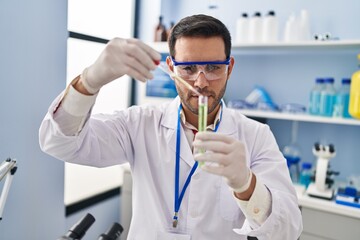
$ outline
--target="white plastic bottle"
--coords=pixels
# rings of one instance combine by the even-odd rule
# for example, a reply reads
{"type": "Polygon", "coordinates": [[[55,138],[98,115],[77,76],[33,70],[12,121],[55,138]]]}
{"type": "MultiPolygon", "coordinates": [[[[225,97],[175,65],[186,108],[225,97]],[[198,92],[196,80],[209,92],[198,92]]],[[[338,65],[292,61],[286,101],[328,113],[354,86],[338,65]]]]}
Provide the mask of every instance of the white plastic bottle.
{"type": "Polygon", "coordinates": [[[261,13],[259,12],[255,12],[253,16],[250,18],[249,25],[249,43],[258,43],[262,41],[262,20],[261,13]]]}
{"type": "Polygon", "coordinates": [[[303,9],[300,13],[299,24],[299,41],[307,41],[311,40],[311,35],[309,18],[309,14],[307,10],[303,9]]]}
{"type": "Polygon", "coordinates": [[[295,42],[299,40],[299,26],[298,21],[295,14],[293,13],[292,13],[286,22],[284,32],[284,42],[295,42]]]}
{"type": "Polygon", "coordinates": [[[244,43],[248,43],[249,41],[249,21],[248,14],[246,13],[242,13],[242,15],[237,19],[236,24],[236,43],[240,43],[238,44],[244,43]]]}
{"type": "Polygon", "coordinates": [[[278,24],[279,26],[278,20],[275,14],[275,11],[269,11],[267,15],[265,16],[263,20],[262,33],[262,42],[266,43],[270,43],[277,42],[278,40],[278,24]]]}

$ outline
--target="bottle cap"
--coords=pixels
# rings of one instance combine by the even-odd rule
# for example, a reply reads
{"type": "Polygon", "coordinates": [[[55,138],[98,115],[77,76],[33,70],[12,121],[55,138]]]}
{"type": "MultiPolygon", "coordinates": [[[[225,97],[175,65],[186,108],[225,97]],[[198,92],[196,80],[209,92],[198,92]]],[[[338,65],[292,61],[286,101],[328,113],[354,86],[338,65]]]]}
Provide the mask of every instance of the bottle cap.
{"type": "Polygon", "coordinates": [[[275,11],[271,10],[270,10],[267,15],[270,16],[275,16],[275,11]]]}
{"type": "Polygon", "coordinates": [[[302,163],[302,168],[305,169],[311,169],[312,165],[312,163],[307,162],[303,162],[305,163],[302,163]]]}
{"type": "Polygon", "coordinates": [[[343,78],[342,80],[342,84],[350,84],[351,83],[351,79],[349,78],[343,78]]]}
{"type": "Polygon", "coordinates": [[[259,12],[255,12],[254,15],[254,17],[261,17],[261,13],[259,12]]]}
{"type": "Polygon", "coordinates": [[[316,80],[316,83],[324,83],[324,79],[322,78],[316,78],[315,82],[316,80]]]}
{"type": "Polygon", "coordinates": [[[334,78],[330,77],[329,78],[325,78],[324,81],[326,83],[334,83],[334,78]]]}

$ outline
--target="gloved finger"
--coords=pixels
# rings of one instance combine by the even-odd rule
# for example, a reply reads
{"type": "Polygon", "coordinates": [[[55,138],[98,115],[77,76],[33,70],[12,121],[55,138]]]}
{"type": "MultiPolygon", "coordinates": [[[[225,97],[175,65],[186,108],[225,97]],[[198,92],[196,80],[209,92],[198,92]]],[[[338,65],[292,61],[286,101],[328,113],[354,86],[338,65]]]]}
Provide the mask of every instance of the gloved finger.
{"type": "Polygon", "coordinates": [[[226,173],[226,169],[225,167],[220,165],[221,166],[218,166],[214,164],[203,164],[205,165],[201,165],[201,169],[207,172],[221,176],[225,176],[227,175],[226,173]]]}
{"type": "Polygon", "coordinates": [[[233,137],[219,133],[213,132],[205,131],[203,132],[198,132],[195,137],[195,140],[199,140],[206,141],[208,140],[219,141],[227,143],[231,143],[235,141],[235,140],[233,137]]]}
{"type": "Polygon", "coordinates": [[[152,79],[153,77],[153,76],[150,72],[150,76],[146,75],[145,75],[141,73],[135,69],[131,68],[129,68],[128,72],[127,76],[128,75],[133,78],[142,82],[146,82],[148,79],[152,79]]]}
{"type": "Polygon", "coordinates": [[[130,40],[129,38],[129,42],[133,42],[138,45],[145,51],[150,55],[153,60],[160,61],[161,59],[161,54],[151,47],[140,40],[138,39],[131,38],[130,40]]]}
{"type": "MultiPolygon", "coordinates": [[[[124,64],[126,65],[127,69],[127,71],[126,71],[128,75],[135,72],[138,74],[136,75],[141,75],[145,77],[147,79],[151,79],[153,78],[153,74],[140,62],[138,61],[134,58],[129,56],[125,61],[124,64]]],[[[135,77],[131,75],[131,76],[135,78],[135,77]]],[[[137,77],[136,79],[138,79],[137,77]]]]}
{"type": "Polygon", "coordinates": [[[155,61],[153,60],[158,61],[161,59],[161,55],[149,46],[142,42],[142,41],[135,39],[127,39],[128,43],[130,43],[128,48],[126,48],[127,54],[135,58],[149,70],[153,70],[158,66],[153,62],[155,61]]]}
{"type": "Polygon", "coordinates": [[[233,151],[233,145],[220,141],[206,140],[195,140],[193,143],[193,147],[197,149],[202,149],[206,151],[210,151],[220,153],[227,154],[233,151]]]}
{"type": "Polygon", "coordinates": [[[198,153],[194,155],[194,159],[197,161],[203,162],[207,162],[216,163],[223,166],[227,166],[231,164],[231,160],[224,154],[218,153],[208,152],[204,152],[206,153],[198,153]]]}

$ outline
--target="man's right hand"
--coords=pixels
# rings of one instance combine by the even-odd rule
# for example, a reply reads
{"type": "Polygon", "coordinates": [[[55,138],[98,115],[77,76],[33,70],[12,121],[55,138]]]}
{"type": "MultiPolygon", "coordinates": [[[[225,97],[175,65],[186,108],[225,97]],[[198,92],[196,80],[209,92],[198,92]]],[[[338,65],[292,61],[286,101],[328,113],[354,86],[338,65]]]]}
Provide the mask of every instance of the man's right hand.
{"type": "Polygon", "coordinates": [[[153,75],[150,71],[155,69],[157,65],[153,62],[159,62],[161,58],[160,54],[152,48],[141,41],[137,39],[128,39],[114,38],[108,42],[105,48],[96,61],[90,66],[84,70],[79,81],[90,94],[94,94],[98,92],[102,86],[126,74],[136,79],[144,82],[148,79],[152,79],[153,75]]]}

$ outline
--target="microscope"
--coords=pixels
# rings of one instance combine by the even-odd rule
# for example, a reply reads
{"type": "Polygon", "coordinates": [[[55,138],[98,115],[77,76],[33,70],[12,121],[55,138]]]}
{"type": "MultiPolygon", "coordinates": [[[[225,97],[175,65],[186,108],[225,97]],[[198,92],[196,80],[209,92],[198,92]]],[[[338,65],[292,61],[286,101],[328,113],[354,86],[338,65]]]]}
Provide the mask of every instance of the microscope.
{"type": "Polygon", "coordinates": [[[330,200],[333,198],[334,192],[332,185],[334,184],[334,180],[330,177],[333,175],[339,175],[339,172],[335,172],[330,169],[329,163],[331,158],[335,157],[336,154],[335,149],[333,144],[326,145],[318,144],[320,143],[315,143],[312,150],[314,155],[317,157],[317,161],[315,175],[312,179],[314,181],[308,187],[306,193],[310,196],[330,200]]]}

